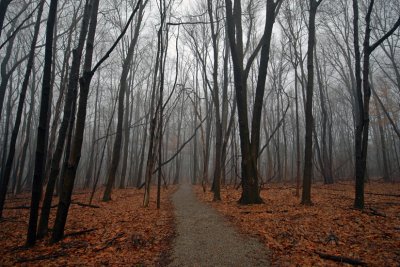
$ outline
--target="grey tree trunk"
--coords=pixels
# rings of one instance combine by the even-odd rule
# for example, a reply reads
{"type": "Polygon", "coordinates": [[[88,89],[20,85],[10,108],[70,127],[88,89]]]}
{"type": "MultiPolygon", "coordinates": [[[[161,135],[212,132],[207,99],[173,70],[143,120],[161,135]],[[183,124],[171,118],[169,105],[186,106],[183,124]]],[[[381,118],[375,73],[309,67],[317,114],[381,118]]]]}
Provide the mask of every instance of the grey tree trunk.
{"type": "MultiPolygon", "coordinates": [[[[0,195],[0,218],[2,217],[2,213],[6,194],[13,164],[15,153],[18,134],[22,117],[23,108],[29,83],[30,77],[34,63],[35,53],[35,47],[37,42],[41,18],[43,10],[44,1],[42,1],[38,10],[37,18],[35,24],[33,37],[30,48],[29,56],[26,68],[25,74],[20,93],[19,101],[14,126],[12,133],[7,160],[3,174],[0,195]]],[[[6,148],[6,146],[3,147],[6,148]]],[[[7,151],[7,149],[4,150],[7,151]]]]}
{"type": "MultiPolygon", "coordinates": [[[[116,172],[119,164],[121,152],[122,140],[123,129],[124,111],[124,100],[128,85],[127,80],[136,46],[138,40],[143,14],[144,9],[148,1],[144,1],[146,2],[141,3],[138,13],[138,18],[135,26],[135,30],[134,35],[132,39],[123,65],[122,72],[120,80],[120,87],[118,99],[118,107],[117,128],[116,135],[113,148],[112,159],[108,175],[106,188],[103,197],[103,201],[110,201],[112,188],[114,184],[116,176],[116,172]]],[[[127,131],[129,136],[129,129],[125,129],[127,131]]],[[[128,116],[129,112],[125,115],[128,116]]],[[[125,172],[126,170],[126,164],[125,166],[125,172]]]]}

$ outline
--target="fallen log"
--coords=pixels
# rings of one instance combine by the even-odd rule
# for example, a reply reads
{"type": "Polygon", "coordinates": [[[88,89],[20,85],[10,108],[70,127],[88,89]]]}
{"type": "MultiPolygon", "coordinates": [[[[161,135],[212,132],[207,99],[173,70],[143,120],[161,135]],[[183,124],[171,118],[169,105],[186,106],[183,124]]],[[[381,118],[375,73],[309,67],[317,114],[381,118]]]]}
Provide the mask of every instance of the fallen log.
{"type": "Polygon", "coordinates": [[[360,266],[366,266],[368,265],[364,262],[358,259],[351,258],[340,256],[332,255],[323,253],[316,251],[314,252],[318,255],[319,255],[320,258],[337,262],[346,263],[351,265],[360,266]]]}

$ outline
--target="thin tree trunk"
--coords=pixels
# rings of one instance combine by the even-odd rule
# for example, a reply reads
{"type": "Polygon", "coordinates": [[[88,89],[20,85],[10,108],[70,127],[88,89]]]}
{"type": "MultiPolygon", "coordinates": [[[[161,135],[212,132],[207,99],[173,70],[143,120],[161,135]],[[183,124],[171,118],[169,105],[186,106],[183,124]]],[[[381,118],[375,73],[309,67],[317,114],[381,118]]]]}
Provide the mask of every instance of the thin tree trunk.
{"type": "Polygon", "coordinates": [[[101,154],[99,166],[97,169],[97,173],[96,173],[92,189],[89,201],[89,204],[91,204],[93,199],[94,195],[99,179],[101,170],[102,170],[102,166],[104,158],[106,146],[107,144],[111,127],[115,112],[116,107],[117,99],[116,99],[112,109],[112,114],[106,131],[104,143],[101,154]]]}
{"type": "Polygon", "coordinates": [[[60,193],[60,197],[55,221],[51,238],[52,242],[58,242],[63,236],[73,189],[75,177],[81,154],[86,115],[86,109],[90,83],[94,73],[91,71],[93,50],[94,46],[93,44],[97,25],[97,20],[99,0],[95,0],[89,4],[92,5],[90,13],[90,20],[86,44],[86,52],[83,73],[83,77],[80,78],[80,91],[79,106],[77,115],[75,137],[74,135],[70,154],[66,156],[66,161],[68,161],[68,165],[64,164],[66,167],[65,172],[62,176],[61,180],[63,185],[60,193]]]}
{"type": "Polygon", "coordinates": [[[363,59],[363,65],[362,74],[363,78],[361,81],[361,59],[358,41],[359,41],[358,32],[358,0],[353,0],[354,22],[354,43],[356,51],[356,57],[355,61],[357,80],[357,102],[360,113],[356,120],[355,143],[355,156],[356,160],[355,165],[355,173],[356,181],[354,207],[357,209],[363,209],[365,204],[364,199],[364,182],[366,171],[369,128],[369,104],[371,93],[371,89],[369,83],[369,68],[370,56],[373,51],[384,42],[387,38],[391,36],[400,25],[400,16],[392,28],[377,41],[371,45],[370,43],[371,25],[370,27],[372,10],[374,5],[374,0],[371,0],[368,7],[365,22],[365,35],[363,45],[364,52],[363,59]]]}
{"type": "MultiPolygon", "coordinates": [[[[57,146],[53,153],[53,147],[56,140],[57,129],[58,127],[61,114],[61,110],[62,104],[65,94],[65,89],[68,85],[68,76],[69,62],[71,51],[72,36],[77,24],[77,10],[73,17],[72,23],[69,29],[67,45],[65,50],[63,64],[61,72],[61,79],[59,96],[57,100],[55,108],[55,112],[53,122],[49,139],[49,149],[48,153],[49,159],[46,163],[46,176],[47,182],[50,178],[50,173],[54,155],[56,154],[57,146]]],[[[66,96],[68,103],[67,103],[69,110],[67,110],[68,114],[70,114],[70,107],[72,104],[68,100],[68,96],[66,96]]],[[[60,133],[64,130],[60,126],[59,136],[61,135],[60,133]]],[[[63,145],[65,141],[65,136],[64,136],[62,141],[63,145]]],[[[66,109],[64,106],[64,115],[66,111],[66,109]]],[[[80,1],[79,8],[82,2],[80,1]]],[[[67,122],[62,121],[63,124],[67,122]]]]}
{"type": "MultiPolygon", "coordinates": [[[[34,111],[35,105],[35,96],[36,76],[35,71],[33,71],[32,84],[31,83],[30,98],[30,103],[29,105],[30,109],[27,120],[27,132],[25,136],[25,139],[22,150],[21,161],[18,180],[16,188],[16,192],[17,194],[21,192],[23,184],[22,183],[25,166],[26,159],[28,155],[29,144],[31,136],[32,126],[32,119],[34,111]]],[[[32,69],[34,70],[34,65],[33,63],[32,69]]],[[[31,158],[28,160],[31,161],[31,158]]],[[[30,184],[27,186],[31,186],[30,184]]]]}
{"type": "Polygon", "coordinates": [[[315,20],[317,9],[320,4],[322,0],[310,0],[309,23],[308,49],[307,66],[307,84],[306,97],[305,120],[305,132],[306,130],[305,139],[304,169],[303,176],[303,185],[302,198],[301,203],[305,205],[311,205],[311,192],[312,172],[313,168],[312,159],[312,154],[313,144],[312,140],[313,136],[313,117],[312,110],[313,104],[314,74],[314,49],[316,36],[315,29],[315,20]]]}
{"type": "Polygon", "coordinates": [[[11,57],[13,50],[15,40],[15,36],[10,36],[12,33],[13,28],[14,30],[14,25],[12,25],[12,27],[8,34],[11,38],[8,43],[4,57],[2,58],[2,62],[0,68],[1,81],[0,84],[0,120],[2,117],[3,104],[7,88],[7,85],[10,78],[15,67],[13,67],[9,70],[7,72],[7,66],[11,57]]]}
{"type": "MultiPolygon", "coordinates": [[[[151,95],[150,114],[150,128],[149,135],[150,133],[149,146],[145,174],[145,191],[143,203],[143,206],[146,207],[149,205],[150,195],[150,189],[152,176],[155,163],[155,136],[156,132],[157,120],[158,113],[156,109],[156,101],[155,103],[156,91],[158,82],[157,81],[160,65],[162,64],[161,47],[162,30],[163,20],[159,28],[157,35],[157,50],[156,61],[154,71],[152,91],[151,95]]],[[[160,107],[158,102],[157,108],[161,108],[160,107]]]]}
{"type": "Polygon", "coordinates": [[[51,0],[49,10],[46,32],[45,55],[41,101],[39,123],[37,135],[37,140],[34,175],[33,180],[31,205],[29,223],[27,237],[27,245],[30,246],[34,245],[36,241],[36,237],[39,203],[41,198],[43,177],[45,170],[46,157],[48,130],[48,112],[50,107],[51,83],[52,56],[54,27],[57,13],[57,8],[58,0],[51,0]]]}
{"type": "MultiPolygon", "coordinates": [[[[35,48],[38,37],[39,30],[41,17],[43,11],[44,1],[42,1],[39,8],[35,25],[33,37],[30,48],[29,57],[27,64],[24,78],[21,89],[15,122],[11,138],[8,156],[7,161],[5,167],[4,174],[2,177],[2,182],[0,194],[0,218],[2,217],[2,213],[6,194],[13,164],[15,152],[16,144],[20,126],[22,116],[23,108],[29,83],[29,79],[31,74],[34,63],[35,53],[35,48]]],[[[6,146],[3,147],[6,148],[6,146]]]]}
{"type": "Polygon", "coordinates": [[[3,27],[4,21],[7,9],[12,0],[1,0],[0,5],[0,36],[1,38],[1,34],[3,27]]]}
{"type": "Polygon", "coordinates": [[[88,0],[86,1],[84,12],[84,16],[82,21],[81,30],[78,43],[78,47],[73,51],[73,60],[69,79],[69,83],[66,102],[64,106],[64,115],[62,123],[60,127],[58,140],[51,165],[49,180],[46,188],[45,197],[43,202],[41,215],[38,230],[38,238],[42,238],[48,233],[48,223],[53,195],[56,182],[59,172],[59,168],[65,142],[66,138],[67,140],[66,151],[68,154],[70,138],[67,138],[67,131],[72,132],[73,126],[73,118],[75,114],[75,110],[77,94],[78,80],[80,69],[80,64],[89,22],[89,18],[91,7],[88,0]]]}
{"type": "Polygon", "coordinates": [[[124,35],[139,7],[140,0],[129,18],[127,23],[122,32],[118,37],[112,46],[100,60],[92,70],[93,45],[97,24],[97,20],[99,0],[94,0],[93,5],[87,41],[86,48],[85,63],[84,61],[83,76],[79,79],[80,85],[80,92],[79,105],[76,123],[76,129],[70,155],[68,158],[68,165],[63,176],[63,185],[61,193],[51,240],[54,242],[60,241],[63,236],[68,213],[77,170],[81,155],[87,108],[88,97],[91,80],[95,72],[108,57],[115,48],[124,35]]]}
{"type": "MultiPolygon", "coordinates": [[[[115,181],[116,173],[119,164],[121,152],[123,128],[124,112],[124,100],[127,88],[128,87],[127,80],[136,46],[138,40],[143,14],[144,9],[148,1],[144,1],[146,2],[140,4],[137,22],[135,26],[135,32],[130,45],[123,65],[122,72],[120,80],[120,87],[118,99],[118,106],[117,129],[113,149],[111,165],[109,170],[106,188],[103,197],[103,201],[111,201],[111,192],[115,181]]],[[[129,129],[125,129],[127,131],[129,136],[129,129]]],[[[127,117],[130,114],[126,114],[127,117]]],[[[126,165],[125,168],[126,171],[126,165]]]]}
{"type": "Polygon", "coordinates": [[[91,178],[92,180],[94,161],[95,163],[94,156],[96,148],[96,138],[97,122],[98,104],[99,98],[100,76],[99,76],[97,85],[95,101],[94,118],[94,122],[92,136],[92,142],[90,154],[89,159],[89,163],[86,174],[85,175],[85,179],[84,188],[88,188],[90,184],[91,178]]]}

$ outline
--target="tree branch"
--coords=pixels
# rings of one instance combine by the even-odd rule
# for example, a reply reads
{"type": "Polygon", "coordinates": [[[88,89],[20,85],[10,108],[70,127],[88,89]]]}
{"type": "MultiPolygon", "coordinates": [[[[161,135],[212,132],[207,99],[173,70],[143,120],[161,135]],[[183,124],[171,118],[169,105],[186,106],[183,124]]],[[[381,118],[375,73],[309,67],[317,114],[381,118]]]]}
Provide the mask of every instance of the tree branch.
{"type": "Polygon", "coordinates": [[[173,160],[183,149],[196,135],[198,130],[202,125],[205,120],[206,120],[208,116],[206,116],[199,124],[195,129],[195,130],[192,136],[182,144],[180,148],[177,150],[175,154],[171,156],[168,160],[163,162],[158,168],[153,171],[153,174],[157,173],[160,169],[163,166],[167,164],[173,160]]]}
{"type": "Polygon", "coordinates": [[[387,38],[391,36],[400,25],[400,15],[398,19],[392,28],[381,38],[379,40],[369,47],[370,52],[374,51],[377,47],[383,43],[387,38]]]}
{"type": "Polygon", "coordinates": [[[115,48],[119,42],[125,34],[130,24],[133,19],[134,15],[136,14],[140,7],[142,0],[139,0],[136,5],[136,6],[132,12],[132,13],[127,22],[123,30],[114,43],[111,47],[95,66],[91,71],[92,76],[101,65],[110,55],[111,53],[115,48]]]}

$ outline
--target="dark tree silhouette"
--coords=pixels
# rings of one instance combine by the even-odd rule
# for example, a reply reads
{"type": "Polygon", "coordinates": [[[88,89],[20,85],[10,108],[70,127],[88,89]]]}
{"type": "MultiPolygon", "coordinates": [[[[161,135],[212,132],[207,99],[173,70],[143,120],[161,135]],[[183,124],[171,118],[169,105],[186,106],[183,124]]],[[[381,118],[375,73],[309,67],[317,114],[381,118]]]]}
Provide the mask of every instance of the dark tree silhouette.
{"type": "Polygon", "coordinates": [[[27,245],[30,246],[34,245],[36,241],[36,237],[39,203],[41,198],[43,177],[45,173],[45,169],[47,145],[47,141],[49,126],[48,115],[50,108],[51,82],[52,64],[54,28],[56,19],[58,0],[51,0],[50,4],[46,30],[45,56],[43,76],[40,111],[39,124],[37,138],[35,164],[32,188],[32,193],[30,213],[29,223],[27,237],[27,245]]]}

